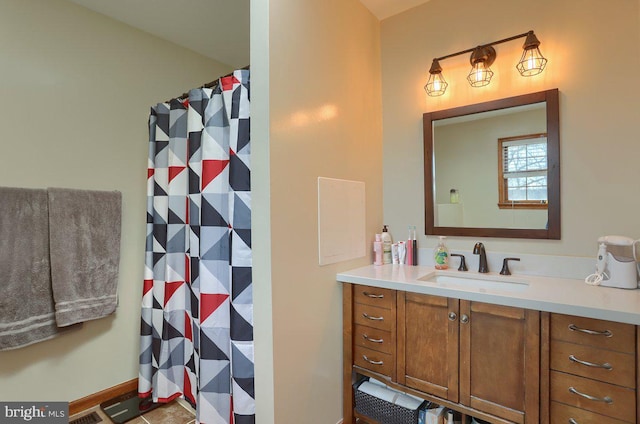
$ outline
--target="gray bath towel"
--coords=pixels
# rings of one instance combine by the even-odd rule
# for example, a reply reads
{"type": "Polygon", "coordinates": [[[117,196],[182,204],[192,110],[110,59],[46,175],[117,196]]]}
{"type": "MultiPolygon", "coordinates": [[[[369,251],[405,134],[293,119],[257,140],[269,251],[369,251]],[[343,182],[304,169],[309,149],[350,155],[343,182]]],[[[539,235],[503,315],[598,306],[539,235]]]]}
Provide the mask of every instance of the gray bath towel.
{"type": "Polygon", "coordinates": [[[117,288],[120,252],[121,218],[121,192],[114,192],[48,188],[49,206],[49,234],[53,296],[55,303],[55,316],[59,327],[104,317],[114,312],[117,305],[117,288]]]}
{"type": "Polygon", "coordinates": [[[0,187],[0,350],[13,349],[51,338],[61,333],[56,326],[50,276],[48,206],[46,190],[10,188],[0,187]]]}

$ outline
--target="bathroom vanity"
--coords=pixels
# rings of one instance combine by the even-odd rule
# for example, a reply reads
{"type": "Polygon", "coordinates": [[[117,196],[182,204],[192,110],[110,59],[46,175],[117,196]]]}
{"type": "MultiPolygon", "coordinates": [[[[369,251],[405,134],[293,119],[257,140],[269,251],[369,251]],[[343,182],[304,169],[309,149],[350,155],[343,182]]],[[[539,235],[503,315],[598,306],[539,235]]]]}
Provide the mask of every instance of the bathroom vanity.
{"type": "Polygon", "coordinates": [[[640,323],[640,290],[626,290],[589,286],[578,280],[528,276],[507,276],[450,270],[438,271],[431,267],[386,265],[365,267],[339,274],[336,279],[343,283],[344,367],[344,423],[375,423],[354,411],[353,382],[362,376],[384,381],[390,387],[434,402],[470,416],[496,423],[572,423],[640,423],[638,380],[640,344],[637,334],[640,323]]]}

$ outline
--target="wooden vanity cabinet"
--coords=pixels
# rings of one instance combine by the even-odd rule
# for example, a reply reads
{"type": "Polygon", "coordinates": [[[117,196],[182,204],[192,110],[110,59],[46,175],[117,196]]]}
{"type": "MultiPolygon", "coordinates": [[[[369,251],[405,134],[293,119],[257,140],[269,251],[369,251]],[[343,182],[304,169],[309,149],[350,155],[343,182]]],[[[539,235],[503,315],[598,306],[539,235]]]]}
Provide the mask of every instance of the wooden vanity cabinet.
{"type": "Polygon", "coordinates": [[[539,423],[539,369],[540,363],[539,312],[522,309],[413,293],[398,292],[398,327],[397,376],[399,384],[517,423],[539,423]]]}
{"type": "Polygon", "coordinates": [[[345,283],[343,288],[344,396],[344,423],[370,422],[354,413],[354,396],[352,384],[358,375],[366,375],[383,380],[391,386],[442,404],[465,414],[500,423],[543,424],[640,424],[640,339],[637,326],[609,321],[433,296],[345,283]]]}
{"type": "Polygon", "coordinates": [[[608,424],[637,423],[637,363],[638,359],[636,329],[635,325],[559,314],[550,314],[550,318],[545,319],[549,336],[549,393],[550,401],[549,414],[551,423],[608,424]]]}

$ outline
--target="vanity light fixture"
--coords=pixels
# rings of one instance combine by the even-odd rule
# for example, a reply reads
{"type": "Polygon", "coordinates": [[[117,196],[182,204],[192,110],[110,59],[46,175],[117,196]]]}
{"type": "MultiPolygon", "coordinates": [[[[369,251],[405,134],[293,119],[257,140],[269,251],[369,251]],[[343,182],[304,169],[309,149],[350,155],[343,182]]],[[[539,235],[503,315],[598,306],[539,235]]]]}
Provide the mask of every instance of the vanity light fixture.
{"type": "Polygon", "coordinates": [[[430,75],[429,79],[426,85],[425,84],[425,89],[430,96],[439,96],[443,94],[446,90],[448,84],[442,75],[442,69],[437,59],[434,59],[429,71],[430,75]]]}
{"type": "Polygon", "coordinates": [[[523,48],[524,50],[521,58],[516,67],[522,76],[532,76],[541,73],[545,68],[547,61],[542,55],[539,49],[540,42],[531,30],[527,35],[523,48]]]}
{"type": "Polygon", "coordinates": [[[516,68],[522,76],[532,76],[541,73],[544,69],[548,60],[541,55],[539,48],[540,42],[535,35],[533,31],[532,31],[489,43],[437,58],[434,58],[429,72],[430,75],[427,83],[424,88],[428,95],[433,97],[443,95],[448,85],[444,79],[439,61],[452,57],[471,52],[470,61],[472,68],[467,77],[469,84],[473,87],[481,87],[489,84],[494,73],[490,68],[496,57],[496,52],[492,45],[498,44],[521,38],[526,37],[523,47],[523,54],[516,66],[516,68]]]}
{"type": "Polygon", "coordinates": [[[489,84],[494,74],[490,67],[493,62],[494,62],[496,55],[495,49],[491,46],[479,46],[473,50],[470,59],[472,69],[466,78],[472,87],[481,87],[489,84]]]}

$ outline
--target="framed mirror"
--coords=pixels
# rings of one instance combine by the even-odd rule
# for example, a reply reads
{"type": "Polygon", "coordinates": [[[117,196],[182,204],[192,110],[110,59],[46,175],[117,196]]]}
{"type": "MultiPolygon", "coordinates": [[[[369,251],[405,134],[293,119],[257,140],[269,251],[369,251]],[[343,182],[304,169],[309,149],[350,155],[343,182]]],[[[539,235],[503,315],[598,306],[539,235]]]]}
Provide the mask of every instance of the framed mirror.
{"type": "Polygon", "coordinates": [[[551,239],[560,240],[560,166],[559,131],[559,96],[556,89],[423,114],[424,152],[425,226],[427,235],[551,239]]]}

